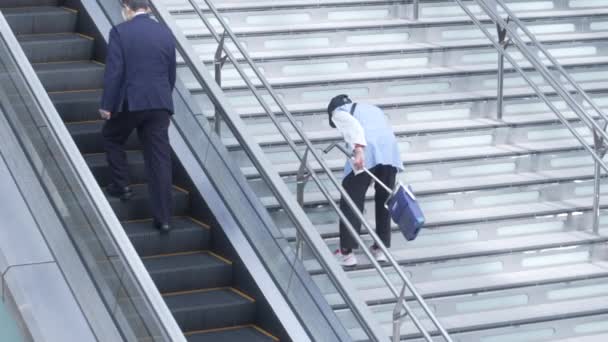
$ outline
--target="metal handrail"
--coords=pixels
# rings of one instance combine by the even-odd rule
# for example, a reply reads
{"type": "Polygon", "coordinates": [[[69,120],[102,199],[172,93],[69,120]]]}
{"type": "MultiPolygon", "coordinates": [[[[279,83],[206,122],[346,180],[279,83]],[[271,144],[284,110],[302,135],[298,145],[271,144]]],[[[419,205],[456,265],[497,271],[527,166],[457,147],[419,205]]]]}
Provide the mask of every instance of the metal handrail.
{"type": "MultiPolygon", "coordinates": [[[[475,0],[492,20],[509,34],[509,39],[519,48],[522,53],[535,68],[566,102],[576,113],[586,124],[590,125],[600,133],[604,139],[608,140],[608,134],[597,123],[572,97],[570,93],[549,71],[547,67],[538,57],[534,55],[527,45],[508,22],[500,17],[487,3],[483,1],[475,0]]],[[[547,56],[553,67],[561,73],[581,95],[584,94],[585,98],[593,107],[604,120],[608,119],[606,116],[577,83],[563,68],[558,62],[538,41],[534,36],[516,16],[503,3],[502,5],[509,15],[510,22],[514,24],[525,33],[535,47],[536,47],[547,56]]],[[[493,0],[500,5],[502,0],[493,0]]]]}
{"type": "Polygon", "coordinates": [[[68,162],[80,179],[80,185],[95,207],[104,227],[120,254],[116,256],[125,262],[126,271],[133,275],[140,287],[142,295],[141,299],[151,306],[160,325],[162,330],[171,341],[186,341],[183,333],[157,289],[139,256],[135,250],[114,212],[82,156],[54,105],[36,74],[28,59],[1,12],[0,13],[0,35],[10,48],[9,50],[32,95],[36,105],[44,115],[44,119],[48,129],[60,142],[59,146],[67,157],[68,162]]]}
{"type": "MultiPolygon", "coordinates": [[[[465,12],[491,42],[499,54],[501,59],[506,58],[512,66],[523,78],[581,144],[586,151],[593,157],[595,163],[594,176],[593,231],[599,234],[600,194],[600,188],[601,168],[608,172],[608,166],[603,159],[607,151],[606,144],[608,137],[606,130],[608,123],[608,117],[561,65],[542,45],[526,27],[522,21],[512,12],[502,0],[493,0],[492,2],[498,4],[508,15],[508,19],[504,19],[483,0],[474,0],[499,29],[499,40],[495,39],[466,5],[462,0],[455,0],[465,12]],[[537,84],[529,77],[523,69],[506,50],[509,42],[515,45],[522,54],[534,68],[574,112],[583,124],[593,133],[594,147],[592,148],[576,130],[562,112],[554,106],[537,84]],[[600,126],[593,116],[589,115],[573,97],[570,90],[566,89],[550,71],[543,61],[531,51],[526,42],[519,36],[517,29],[521,30],[526,36],[531,44],[544,54],[551,63],[551,67],[559,72],[581,96],[585,99],[604,121],[604,127],[600,126]],[[509,40],[505,45],[504,36],[509,33],[509,40]],[[516,28],[511,27],[510,23],[514,23],[516,28]]],[[[503,73],[499,69],[499,94],[498,103],[502,103],[502,93],[501,88],[503,73]]],[[[497,112],[501,113],[500,107],[497,112]]]]}
{"type": "Polygon", "coordinates": [[[209,10],[215,17],[224,31],[221,37],[216,31],[214,27],[198,5],[195,0],[187,0],[214,38],[224,49],[225,54],[262,107],[266,114],[277,128],[287,144],[298,158],[302,166],[306,168],[308,177],[313,179],[330,205],[335,211],[355,240],[363,247],[363,241],[357,232],[333,199],[330,192],[314,170],[309,164],[307,159],[310,154],[326,174],[345,200],[347,204],[364,226],[376,244],[387,257],[390,266],[394,268],[404,284],[404,288],[400,293],[394,286],[385,271],[366,248],[361,249],[371,262],[373,267],[380,275],[397,300],[397,304],[402,304],[405,311],[419,331],[427,341],[432,341],[431,335],[410,308],[406,301],[399,301],[406,288],[410,291],[414,298],[418,302],[425,313],[446,341],[452,341],[447,332],[425,302],[414,286],[405,274],[398,263],[371,227],[350,197],[335,177],[323,158],[319,155],[306,135],[296,122],[291,113],[276,93],[266,78],[259,70],[249,55],[211,1],[204,0],[209,10]],[[306,148],[303,154],[299,152],[294,141],[286,130],[279,122],[274,112],[258,91],[253,82],[245,72],[232,52],[223,45],[226,37],[231,39],[238,51],[255,74],[264,88],[268,93],[292,126],[306,148]]]}

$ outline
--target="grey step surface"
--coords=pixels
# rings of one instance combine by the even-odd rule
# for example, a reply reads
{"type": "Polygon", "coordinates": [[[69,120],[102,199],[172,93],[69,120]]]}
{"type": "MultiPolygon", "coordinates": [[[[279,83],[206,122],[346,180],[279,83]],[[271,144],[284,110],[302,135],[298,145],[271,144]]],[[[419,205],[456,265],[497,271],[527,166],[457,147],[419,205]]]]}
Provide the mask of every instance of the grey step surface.
{"type": "MultiPolygon", "coordinates": [[[[340,84],[331,84],[324,87],[322,91],[313,86],[292,88],[276,88],[277,95],[281,96],[290,111],[297,113],[325,113],[330,94],[341,93],[349,93],[360,102],[371,102],[383,106],[409,106],[434,105],[442,103],[459,103],[492,100],[496,98],[496,74],[467,76],[450,79],[439,76],[428,77],[421,80],[385,80],[340,84]]],[[[606,68],[598,67],[593,70],[583,68],[570,70],[570,75],[577,80],[583,89],[592,92],[598,92],[606,89],[606,68]]],[[[530,97],[537,95],[520,75],[508,74],[505,77],[505,97],[510,100],[530,97]]],[[[257,101],[249,95],[249,91],[230,91],[231,101],[238,113],[244,115],[262,115],[262,110],[257,101]]],[[[549,86],[535,73],[528,74],[547,95],[555,94],[555,90],[549,86]]],[[[278,107],[271,103],[273,110],[278,107]]]]}
{"type": "MultiPolygon", "coordinates": [[[[230,24],[234,32],[240,35],[279,34],[290,34],[306,32],[321,32],[325,31],[379,28],[433,26],[438,27],[460,24],[472,24],[471,20],[462,12],[435,18],[429,17],[415,21],[407,19],[404,6],[394,5],[370,4],[366,6],[344,7],[337,9],[316,8],[302,9],[276,9],[269,13],[262,13],[258,11],[233,13],[229,12],[222,15],[230,24]]],[[[552,11],[550,10],[521,13],[519,17],[528,21],[538,21],[550,18],[570,18],[600,16],[607,13],[605,8],[581,8],[552,11]]],[[[196,15],[176,12],[176,23],[187,36],[196,37],[203,37],[209,34],[207,29],[196,15]]],[[[487,17],[481,16],[482,20],[488,23],[487,17]]],[[[453,9],[459,5],[452,4],[453,9]]],[[[215,22],[214,17],[211,22],[215,22]]]]}
{"type": "Polygon", "coordinates": [[[227,260],[208,251],[196,251],[192,252],[177,253],[168,255],[157,255],[144,258],[144,263],[160,292],[165,292],[186,291],[204,288],[215,288],[229,286],[232,282],[232,263],[227,260]]]}
{"type": "MultiPolygon", "coordinates": [[[[102,186],[106,186],[111,183],[111,174],[107,159],[105,154],[94,154],[90,155],[84,155],[85,160],[99,184],[102,186]]],[[[130,182],[136,184],[147,183],[147,173],[142,151],[129,151],[127,155],[130,182]]]]}
{"type": "Polygon", "coordinates": [[[0,0],[0,8],[12,8],[42,6],[59,6],[59,0],[0,0]]]}
{"type": "MultiPolygon", "coordinates": [[[[387,54],[380,56],[341,56],[323,59],[313,63],[306,61],[295,63],[291,61],[256,63],[274,87],[300,86],[349,82],[360,82],[374,80],[382,80],[416,78],[436,76],[452,76],[491,73],[496,71],[498,58],[495,52],[482,50],[464,54],[436,52],[412,54],[404,58],[403,54],[387,54]]],[[[591,66],[596,66],[608,63],[604,46],[597,43],[582,47],[579,43],[572,47],[554,48],[548,48],[552,54],[572,54],[558,59],[563,66],[568,68],[591,66]],[[577,49],[581,49],[579,53],[572,52],[577,49]]],[[[226,67],[222,72],[222,86],[226,89],[233,90],[246,87],[243,80],[234,68],[226,67]]],[[[187,68],[183,67],[179,71],[182,78],[190,88],[196,89],[199,85],[187,68]]],[[[530,64],[517,54],[517,60],[524,68],[528,68],[530,64]]],[[[510,72],[512,68],[507,66],[505,71],[510,72]]],[[[255,85],[260,85],[259,81],[254,81],[255,85]]]]}
{"type": "MultiPolygon", "coordinates": [[[[516,290],[485,294],[471,299],[441,299],[428,301],[432,303],[442,303],[447,311],[445,315],[439,315],[446,329],[457,332],[497,328],[508,326],[505,322],[510,322],[514,324],[525,324],[590,315],[607,314],[606,303],[608,299],[600,290],[605,279],[599,279],[572,285],[573,289],[564,289],[564,284],[556,286],[546,286],[526,288],[516,290]],[[446,309],[455,304],[460,307],[458,311],[450,312],[446,309]],[[574,292],[578,286],[587,288],[578,293],[574,292]],[[549,296],[549,300],[542,300],[541,295],[549,296]],[[600,294],[593,294],[597,290],[600,294]]],[[[379,319],[389,333],[392,327],[390,316],[392,315],[393,305],[378,306],[377,312],[379,319]]],[[[417,337],[418,333],[411,323],[407,322],[401,327],[402,338],[409,337],[417,337]]],[[[351,331],[356,340],[362,340],[356,328],[351,331]]]]}
{"type": "Polygon", "coordinates": [[[80,61],[87,60],[92,54],[94,46],[94,41],[92,38],[76,34],[64,33],[58,33],[60,34],[39,36],[33,35],[20,37],[19,40],[26,55],[32,63],[45,63],[69,61],[80,61]]]}
{"type": "Polygon", "coordinates": [[[99,121],[100,117],[98,111],[99,103],[101,96],[101,89],[96,90],[83,90],[76,92],[61,92],[49,94],[50,97],[63,120],[67,123],[89,121],[99,121]]]}
{"type": "Polygon", "coordinates": [[[64,33],[75,31],[78,15],[78,13],[74,10],[67,8],[52,6],[21,7],[9,8],[5,8],[0,4],[4,16],[16,35],[40,35],[40,38],[53,33],[64,33]]]}
{"type": "Polygon", "coordinates": [[[194,332],[200,330],[213,329],[247,324],[253,320],[255,316],[255,301],[234,288],[219,288],[206,290],[166,294],[165,293],[164,298],[175,318],[182,329],[186,332],[194,332]]]}
{"type": "Polygon", "coordinates": [[[207,250],[210,248],[211,231],[209,226],[188,217],[173,217],[171,222],[173,229],[170,234],[164,234],[155,228],[151,219],[124,221],[122,224],[134,247],[140,256],[145,257],[166,254],[172,254],[186,251],[207,250]]]}
{"type": "Polygon", "coordinates": [[[77,61],[75,62],[63,62],[40,64],[33,64],[34,69],[46,90],[51,93],[88,90],[98,89],[102,88],[103,81],[104,65],[95,61],[77,61]],[[70,77],[77,73],[82,77],[70,77]]]}
{"type": "MultiPolygon", "coordinates": [[[[491,291],[495,292],[535,285],[555,285],[585,279],[605,278],[606,272],[604,257],[605,242],[601,241],[587,246],[568,246],[508,252],[496,255],[484,256],[464,256],[460,258],[455,256],[448,262],[432,261],[407,264],[403,266],[404,272],[415,285],[420,294],[428,298],[450,298],[491,291]]],[[[372,305],[395,303],[397,299],[384,284],[377,271],[369,268],[348,268],[347,274],[363,299],[372,305]]],[[[338,309],[344,309],[344,303],[323,272],[314,275],[316,281],[332,305],[338,309]]],[[[403,284],[393,268],[385,264],[383,269],[396,287],[400,288],[403,284]]],[[[541,238],[542,234],[530,234],[530,238],[541,238]]],[[[412,299],[411,293],[407,291],[407,299],[412,299]]]]}
{"type": "MultiPolygon", "coordinates": [[[[147,219],[153,217],[149,203],[148,185],[132,185],[131,188],[133,192],[133,195],[131,199],[127,201],[122,201],[118,198],[113,197],[106,194],[109,202],[120,220],[126,220],[147,219]]],[[[173,196],[173,216],[185,216],[188,212],[190,203],[189,202],[188,193],[184,190],[174,187],[172,192],[173,196]]]]}
{"type": "MultiPolygon", "coordinates": [[[[592,197],[593,193],[592,182],[582,182],[521,187],[516,187],[504,190],[489,190],[467,193],[461,193],[420,198],[419,202],[426,217],[426,227],[432,228],[446,225],[463,224],[469,224],[494,220],[515,219],[539,216],[563,214],[590,210],[593,204],[592,197]]],[[[314,210],[310,208],[307,212],[312,221],[316,224],[319,232],[324,238],[337,237],[337,225],[338,219],[336,214],[323,206],[314,210]]],[[[270,213],[286,236],[293,237],[295,233],[290,221],[279,211],[270,213]]],[[[373,205],[368,205],[363,215],[373,228],[374,219],[374,209],[373,205]]],[[[602,198],[601,206],[605,206],[607,202],[602,198]]],[[[602,195],[607,192],[602,189],[602,195]]]]}
{"type": "MultiPolygon", "coordinates": [[[[97,121],[89,121],[73,123],[67,125],[68,129],[81,152],[85,154],[94,154],[105,153],[103,145],[103,137],[102,132],[104,121],[99,120],[97,121]]],[[[133,133],[128,139],[125,144],[125,149],[130,151],[141,150],[142,147],[136,133],[133,133]]]]}
{"type": "MultiPolygon", "coordinates": [[[[605,241],[606,215],[601,216],[600,234],[596,235],[588,229],[583,229],[579,227],[591,227],[592,217],[591,213],[579,213],[547,218],[531,218],[461,225],[422,230],[417,240],[408,242],[399,231],[393,232],[391,251],[396,261],[405,266],[421,263],[446,261],[451,259],[468,258],[537,250],[547,250],[555,248],[576,246],[605,241]]],[[[371,269],[370,263],[364,255],[360,248],[354,252],[360,257],[358,266],[349,270],[357,271],[371,269]]],[[[314,274],[323,273],[323,271],[310,255],[306,252],[304,261],[309,271],[314,274]]],[[[328,248],[335,250],[340,246],[337,238],[327,239],[328,248]]],[[[374,243],[368,234],[362,233],[362,238],[366,248],[374,243]]]]}
{"type": "Polygon", "coordinates": [[[268,342],[275,342],[280,340],[267,333],[256,326],[244,326],[240,327],[227,329],[214,329],[203,332],[189,334],[187,337],[188,342],[228,342],[235,341],[268,342]]]}
{"type": "MultiPolygon", "coordinates": [[[[246,45],[251,56],[258,61],[285,59],[289,58],[300,59],[347,55],[391,53],[407,53],[449,49],[471,49],[484,47],[490,48],[491,44],[480,31],[469,22],[459,17],[450,23],[440,22],[433,25],[422,22],[418,26],[414,24],[405,24],[388,27],[383,26],[360,28],[356,30],[338,29],[324,31],[301,32],[296,34],[274,35],[268,37],[268,33],[262,33],[258,35],[250,34],[240,37],[241,42],[246,45]]],[[[591,25],[582,18],[554,18],[550,16],[527,23],[535,27],[535,32],[540,33],[537,38],[545,43],[572,41],[598,40],[606,37],[606,30],[599,24],[591,25]]],[[[192,41],[196,50],[204,61],[212,61],[217,44],[209,38],[193,36],[192,41]]],[[[496,31],[494,27],[486,25],[492,34],[496,31]]],[[[595,12],[606,14],[604,8],[595,12]]],[[[601,15],[597,21],[602,22],[601,15]]]]}
{"type": "Polygon", "coordinates": [[[601,332],[605,331],[607,315],[599,315],[595,316],[585,316],[547,322],[528,324],[504,328],[492,329],[452,335],[463,342],[470,342],[483,340],[488,341],[524,341],[529,340],[543,342],[589,342],[602,341],[601,337],[606,338],[606,334],[601,332]]]}
{"type": "MultiPolygon", "coordinates": [[[[492,129],[464,131],[450,134],[422,135],[402,138],[398,139],[402,160],[406,166],[443,162],[479,159],[492,157],[496,158],[513,157],[536,153],[552,153],[582,150],[580,142],[575,137],[570,137],[571,133],[558,125],[545,125],[520,128],[492,129]]],[[[271,162],[282,176],[295,176],[300,165],[295,154],[286,147],[269,147],[265,149],[271,162]]],[[[329,169],[333,171],[338,171],[343,169],[346,162],[344,155],[336,150],[324,156],[321,151],[330,143],[319,144],[315,148],[329,169]]],[[[248,178],[258,178],[258,172],[250,164],[242,151],[233,151],[232,154],[241,165],[243,171],[248,178]]],[[[321,170],[317,162],[313,160],[309,164],[317,170],[321,170]]],[[[582,128],[579,132],[588,143],[586,133],[582,128]]],[[[303,155],[305,148],[299,148],[299,153],[303,155]]]]}

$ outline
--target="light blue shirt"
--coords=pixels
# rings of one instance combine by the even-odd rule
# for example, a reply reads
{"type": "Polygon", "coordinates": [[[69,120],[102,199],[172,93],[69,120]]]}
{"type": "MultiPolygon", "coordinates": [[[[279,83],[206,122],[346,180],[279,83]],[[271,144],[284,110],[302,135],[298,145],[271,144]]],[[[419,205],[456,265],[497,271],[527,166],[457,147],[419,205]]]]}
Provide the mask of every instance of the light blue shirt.
{"type": "MultiPolygon", "coordinates": [[[[365,167],[370,169],[378,165],[390,165],[396,167],[399,171],[403,170],[403,163],[401,159],[396,137],[391,126],[384,113],[379,107],[364,103],[358,103],[353,116],[360,124],[364,131],[366,143],[365,152],[365,167]]],[[[344,175],[346,176],[353,170],[350,161],[347,161],[344,168],[344,175]]],[[[347,104],[335,109],[350,113],[353,104],[347,104]]],[[[349,135],[345,132],[341,132],[346,136],[349,135]]]]}

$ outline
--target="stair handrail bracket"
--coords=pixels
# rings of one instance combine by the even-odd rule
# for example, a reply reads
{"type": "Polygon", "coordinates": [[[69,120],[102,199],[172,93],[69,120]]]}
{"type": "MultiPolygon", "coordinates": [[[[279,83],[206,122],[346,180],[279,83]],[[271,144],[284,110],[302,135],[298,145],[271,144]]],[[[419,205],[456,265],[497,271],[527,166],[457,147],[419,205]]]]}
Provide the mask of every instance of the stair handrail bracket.
{"type": "MultiPolygon", "coordinates": [[[[330,207],[334,210],[349,232],[361,246],[364,242],[334,200],[332,194],[320,177],[319,171],[327,176],[331,184],[341,195],[363,225],[371,237],[386,255],[389,261],[389,266],[394,269],[413,298],[419,305],[436,330],[432,332],[427,329],[409,306],[408,302],[399,298],[405,296],[405,290],[399,291],[394,285],[384,270],[372,255],[368,249],[362,248],[363,252],[370,261],[372,266],[379,274],[393,295],[396,301],[405,311],[423,338],[427,341],[433,341],[431,335],[440,335],[447,341],[451,342],[452,339],[408,278],[401,267],[379,238],[366,219],[324,161],[323,157],[315,148],[284,103],[259,69],[211,0],[205,0],[201,2],[194,0],[188,0],[194,11],[218,44],[222,44],[224,54],[238,73],[263,109],[267,117],[273,123],[301,164],[298,180],[298,189],[303,189],[305,184],[309,179],[313,180],[328,203],[330,207]],[[304,148],[301,151],[290,133],[279,120],[273,109],[262,95],[260,89],[267,93],[286,120],[304,148]],[[258,81],[258,85],[247,75],[241,63],[246,64],[253,72],[258,81]],[[229,38],[240,58],[238,60],[226,43],[229,38]],[[223,31],[222,36],[216,32],[216,27],[223,31]],[[207,16],[212,17],[216,23],[212,24],[207,16]],[[200,5],[206,5],[205,12],[201,9],[200,5]]],[[[374,335],[370,335],[373,331],[382,330],[378,325],[365,330],[366,322],[362,322],[360,316],[357,318],[370,338],[375,339],[374,335]]],[[[305,237],[310,246],[311,238],[306,236],[310,231],[300,231],[296,222],[299,237],[305,237]]],[[[198,56],[187,56],[188,60],[199,64],[203,64],[198,56]]],[[[151,1],[156,11],[163,5],[157,1],[151,1]]],[[[276,194],[278,199],[282,196],[294,197],[292,193],[276,194]]],[[[327,245],[323,244],[311,247],[328,250],[327,245]]],[[[319,231],[313,229],[317,242],[320,237],[319,231]]],[[[297,198],[302,200],[297,202],[296,206],[303,203],[303,194],[297,198]]],[[[163,9],[160,13],[161,17],[167,15],[167,11],[163,9]]],[[[223,121],[228,122],[232,119],[224,116],[223,121]]],[[[288,212],[294,208],[286,208],[288,212]]],[[[285,183],[281,178],[280,183],[285,183]]],[[[353,311],[357,317],[357,312],[353,311]]]]}
{"type": "Polygon", "coordinates": [[[469,9],[463,0],[454,0],[489,40],[498,53],[497,90],[497,119],[502,120],[503,112],[504,58],[508,61],[514,70],[518,72],[538,96],[542,100],[579,142],[583,148],[591,155],[594,161],[593,230],[594,234],[599,234],[600,198],[600,189],[602,174],[602,169],[608,173],[608,166],[604,160],[607,151],[608,135],[606,129],[608,125],[608,115],[602,110],[576,81],[539,41],[535,36],[507,5],[503,0],[472,0],[472,4],[476,4],[482,11],[497,27],[497,37],[493,36],[478,17],[469,9]],[[556,107],[548,97],[547,92],[529,76],[525,70],[507,50],[509,46],[515,47],[531,65],[526,67],[538,73],[557,95],[562,99],[582,123],[593,134],[593,143],[589,144],[562,111],[556,107]],[[585,102],[596,114],[590,115],[583,106],[585,102]],[[578,95],[583,101],[577,101],[572,94],[578,95]],[[507,15],[506,20],[501,16],[500,11],[507,15]],[[539,54],[534,53],[531,48],[535,48],[539,54]],[[539,55],[545,56],[544,62],[539,55]]]}

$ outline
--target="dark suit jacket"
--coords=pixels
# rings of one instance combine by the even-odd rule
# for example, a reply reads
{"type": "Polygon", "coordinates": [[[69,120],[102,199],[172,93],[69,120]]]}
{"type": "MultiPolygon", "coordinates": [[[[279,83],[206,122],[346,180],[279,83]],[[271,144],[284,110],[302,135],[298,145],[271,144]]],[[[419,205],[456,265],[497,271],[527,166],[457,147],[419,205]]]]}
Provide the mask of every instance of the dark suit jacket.
{"type": "Polygon", "coordinates": [[[101,109],[114,113],[130,111],[161,110],[174,111],[172,96],[176,78],[176,60],[175,43],[172,33],[165,27],[144,14],[137,16],[131,20],[114,27],[111,31],[106,60],[106,66],[104,78],[104,88],[101,105],[101,109]]]}

